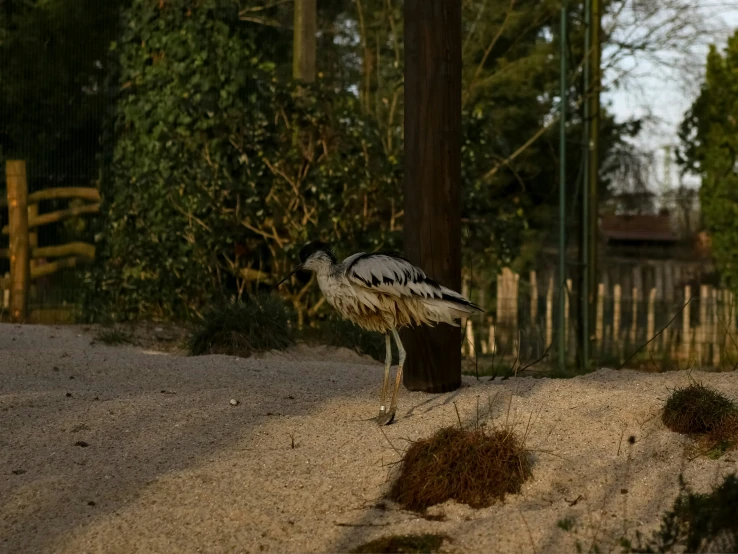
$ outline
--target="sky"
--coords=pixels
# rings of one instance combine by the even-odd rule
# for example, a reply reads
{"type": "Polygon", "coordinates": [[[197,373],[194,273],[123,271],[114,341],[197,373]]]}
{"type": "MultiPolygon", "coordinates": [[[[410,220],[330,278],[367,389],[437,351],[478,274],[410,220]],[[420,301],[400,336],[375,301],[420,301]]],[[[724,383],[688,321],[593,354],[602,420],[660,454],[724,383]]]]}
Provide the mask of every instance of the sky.
{"type": "MultiPolygon", "coordinates": [[[[610,109],[620,121],[648,113],[655,115],[655,121],[647,126],[635,142],[645,150],[653,152],[656,157],[654,181],[654,188],[662,186],[666,182],[676,187],[680,182],[679,169],[672,165],[668,180],[664,181],[664,145],[677,145],[679,141],[677,132],[682,119],[699,92],[700,78],[676,69],[670,70],[655,66],[647,61],[626,59],[622,63],[634,71],[627,87],[603,94],[602,101],[610,104],[610,109]]],[[[716,30],[701,41],[700,45],[693,48],[694,60],[701,71],[704,66],[708,49],[707,43],[713,42],[720,49],[724,48],[728,38],[738,27],[738,0],[703,0],[703,11],[708,24],[716,30]]],[[[698,178],[687,176],[682,181],[685,185],[698,186],[698,178]]]]}

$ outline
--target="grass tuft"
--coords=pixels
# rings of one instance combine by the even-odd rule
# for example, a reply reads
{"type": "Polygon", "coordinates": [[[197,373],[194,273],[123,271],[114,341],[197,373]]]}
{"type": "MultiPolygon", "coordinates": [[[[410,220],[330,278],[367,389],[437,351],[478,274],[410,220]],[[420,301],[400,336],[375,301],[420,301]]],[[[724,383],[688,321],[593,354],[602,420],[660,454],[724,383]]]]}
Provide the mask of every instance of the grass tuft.
{"type": "Polygon", "coordinates": [[[289,322],[289,314],[278,297],[265,295],[248,298],[244,300],[235,300],[216,306],[204,315],[202,320],[192,332],[188,341],[188,348],[190,355],[224,354],[247,357],[254,353],[275,350],[282,350],[294,344],[293,334],[289,322]]]}
{"type": "Polygon", "coordinates": [[[662,420],[666,427],[675,432],[696,436],[707,452],[719,455],[738,443],[738,408],[735,403],[721,393],[698,383],[693,383],[688,386],[674,390],[666,401],[662,414],[662,420]]]}
{"type": "Polygon", "coordinates": [[[103,329],[94,336],[94,340],[110,346],[126,344],[134,344],[133,334],[124,332],[123,330],[112,328],[114,329],[103,329]]]}
{"type": "Polygon", "coordinates": [[[497,500],[503,500],[506,494],[514,494],[519,492],[523,483],[531,476],[530,465],[527,453],[522,443],[511,430],[494,430],[487,432],[482,428],[467,430],[456,427],[447,427],[438,431],[431,437],[413,443],[404,455],[398,476],[388,496],[407,509],[421,512],[429,507],[452,499],[475,508],[487,507],[497,500]]]}
{"type": "Polygon", "coordinates": [[[423,553],[431,553],[438,552],[445,540],[450,540],[448,536],[440,534],[419,534],[415,535],[400,535],[384,537],[377,539],[361,545],[352,550],[353,553],[400,553],[404,554],[423,553]]]}
{"type": "Polygon", "coordinates": [[[557,521],[557,527],[558,527],[564,531],[571,531],[573,528],[575,523],[573,519],[569,517],[565,518],[564,518],[557,521]]]}
{"type": "Polygon", "coordinates": [[[643,544],[640,534],[637,538],[638,545],[634,546],[626,542],[627,550],[631,552],[670,552],[679,546],[679,551],[694,552],[738,552],[738,478],[733,474],[727,476],[721,485],[708,494],[692,493],[684,485],[671,510],[664,515],[659,531],[655,532],[650,540],[643,544]]]}

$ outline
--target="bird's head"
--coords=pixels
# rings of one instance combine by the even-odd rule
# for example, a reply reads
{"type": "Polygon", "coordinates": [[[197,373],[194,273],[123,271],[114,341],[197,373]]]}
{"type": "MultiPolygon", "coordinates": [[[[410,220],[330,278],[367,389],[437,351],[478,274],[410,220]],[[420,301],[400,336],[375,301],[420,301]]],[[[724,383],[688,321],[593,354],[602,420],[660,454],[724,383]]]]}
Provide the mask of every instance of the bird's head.
{"type": "Polygon", "coordinates": [[[327,270],[332,264],[336,263],[336,258],[331,248],[325,243],[321,241],[312,241],[307,243],[300,249],[299,254],[300,264],[295,267],[291,272],[272,288],[277,288],[278,286],[300,270],[305,270],[313,272],[319,272],[322,270],[327,270]]]}
{"type": "Polygon", "coordinates": [[[304,245],[299,252],[300,268],[306,270],[315,272],[328,267],[332,264],[336,263],[336,258],[331,248],[325,243],[321,241],[312,241],[304,245]]]}

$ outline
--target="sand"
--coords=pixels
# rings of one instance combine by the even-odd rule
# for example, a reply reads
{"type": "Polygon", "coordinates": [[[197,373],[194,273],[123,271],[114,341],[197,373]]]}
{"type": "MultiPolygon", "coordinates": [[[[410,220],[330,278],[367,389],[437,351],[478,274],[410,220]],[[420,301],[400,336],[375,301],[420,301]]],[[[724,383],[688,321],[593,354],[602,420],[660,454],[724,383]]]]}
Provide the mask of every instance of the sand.
{"type": "MultiPolygon", "coordinates": [[[[620,538],[653,531],[676,496],[680,472],[696,491],[707,491],[737,469],[738,452],[728,453],[718,460],[687,457],[688,439],[664,429],[658,413],[670,388],[688,383],[686,372],[651,374],[603,369],[589,375],[567,380],[522,378],[488,382],[465,377],[462,389],[442,396],[402,391],[397,423],[382,429],[369,419],[377,412],[382,365],[344,350],[298,347],[288,352],[247,359],[224,356],[189,357],[128,346],[110,347],[97,343],[81,327],[0,326],[0,551],[9,553],[258,552],[345,552],[366,541],[392,534],[429,532],[446,534],[453,540],[443,547],[446,552],[574,552],[576,548],[618,551],[620,538]],[[492,422],[514,422],[521,434],[529,424],[528,445],[532,452],[534,477],[519,494],[481,511],[451,502],[430,510],[447,518],[432,522],[384,500],[400,452],[410,440],[428,436],[441,426],[457,424],[456,405],[466,425],[475,424],[478,410],[492,422]],[[563,531],[557,522],[572,519],[574,528],[563,531]]],[[[694,378],[738,398],[738,373],[693,373],[694,378]]]]}

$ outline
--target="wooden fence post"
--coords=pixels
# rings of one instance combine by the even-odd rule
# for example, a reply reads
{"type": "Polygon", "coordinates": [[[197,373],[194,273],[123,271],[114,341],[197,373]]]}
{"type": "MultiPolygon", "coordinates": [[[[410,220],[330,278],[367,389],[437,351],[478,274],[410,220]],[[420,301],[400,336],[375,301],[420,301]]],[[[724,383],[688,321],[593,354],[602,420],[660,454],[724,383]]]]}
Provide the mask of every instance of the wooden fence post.
{"type": "MultiPolygon", "coordinates": [[[[29,301],[34,299],[38,300],[37,294],[37,287],[33,280],[34,270],[38,265],[37,261],[34,257],[34,252],[38,247],[38,227],[29,227],[29,242],[30,258],[29,262],[30,268],[29,291],[29,301]]],[[[39,205],[38,203],[28,203],[28,217],[29,225],[38,217],[39,205]]]]}
{"type": "Polygon", "coordinates": [[[497,277],[497,307],[496,322],[501,328],[497,330],[498,338],[501,338],[502,345],[510,345],[518,336],[519,318],[518,320],[519,275],[505,266],[497,277]]]}
{"type": "Polygon", "coordinates": [[[719,306],[718,297],[722,298],[722,291],[711,287],[711,305],[712,311],[710,315],[710,325],[711,335],[710,339],[712,351],[712,366],[716,368],[720,366],[721,355],[721,351],[719,338],[720,334],[719,329],[720,323],[719,306]]]}
{"type": "Polygon", "coordinates": [[[734,354],[736,353],[735,345],[733,343],[736,337],[736,327],[735,302],[735,297],[733,292],[727,289],[726,294],[726,319],[729,337],[728,344],[728,351],[734,354]]]}
{"type": "Polygon", "coordinates": [[[472,358],[476,358],[475,343],[473,328],[473,324],[471,318],[466,318],[465,333],[465,340],[464,342],[467,349],[468,356],[472,358]]]}
{"type": "Polygon", "coordinates": [[[573,289],[573,280],[569,278],[570,279],[566,279],[566,287],[564,300],[565,302],[565,338],[567,349],[570,353],[572,352],[576,353],[576,346],[572,347],[569,343],[570,339],[570,299],[570,295],[573,289]]]}
{"type": "Polygon", "coordinates": [[[622,347],[620,343],[621,331],[621,312],[622,286],[619,284],[615,284],[613,290],[613,342],[617,345],[617,349],[619,352],[622,347]]]}
{"type": "Polygon", "coordinates": [[[682,317],[682,326],[683,356],[687,361],[689,363],[691,355],[691,309],[690,305],[691,295],[691,287],[687,284],[684,288],[684,300],[685,306],[682,317]]]}
{"type": "Polygon", "coordinates": [[[605,283],[598,283],[596,310],[595,335],[598,354],[602,354],[604,331],[604,299],[606,292],[605,283]]]}
{"type": "Polygon", "coordinates": [[[30,275],[30,254],[28,224],[28,193],[25,160],[6,160],[6,180],[9,216],[9,234],[11,279],[10,312],[13,322],[23,322],[27,319],[28,294],[30,275]]]}
{"type": "Polygon", "coordinates": [[[553,275],[550,275],[546,296],[546,345],[549,346],[552,344],[553,334],[553,298],[554,288],[553,275]]]}
{"type": "MultiPolygon", "coordinates": [[[[649,292],[649,296],[647,312],[647,327],[646,340],[649,341],[655,336],[655,304],[657,296],[657,290],[654,286],[649,292]]],[[[649,353],[655,351],[655,343],[651,342],[648,348],[649,353]]]]}
{"type": "Polygon", "coordinates": [[[489,316],[488,320],[489,326],[489,330],[488,343],[489,352],[494,354],[496,352],[495,323],[493,318],[489,316]]]}
{"type": "Polygon", "coordinates": [[[706,350],[707,324],[709,289],[708,285],[700,285],[699,325],[697,332],[697,342],[696,346],[698,366],[701,368],[704,362],[703,358],[706,350]]]}
{"type": "Polygon", "coordinates": [[[538,294],[537,275],[536,271],[530,271],[530,306],[531,326],[537,327],[538,307],[538,294]]]}
{"type": "MultiPolygon", "coordinates": [[[[638,311],[640,296],[640,289],[635,286],[632,289],[632,294],[631,298],[632,304],[631,310],[632,316],[630,334],[630,345],[631,349],[635,348],[637,338],[638,322],[638,311]]],[[[634,278],[634,283],[638,280],[634,278]]],[[[635,277],[635,270],[634,275],[635,277]]]]}

